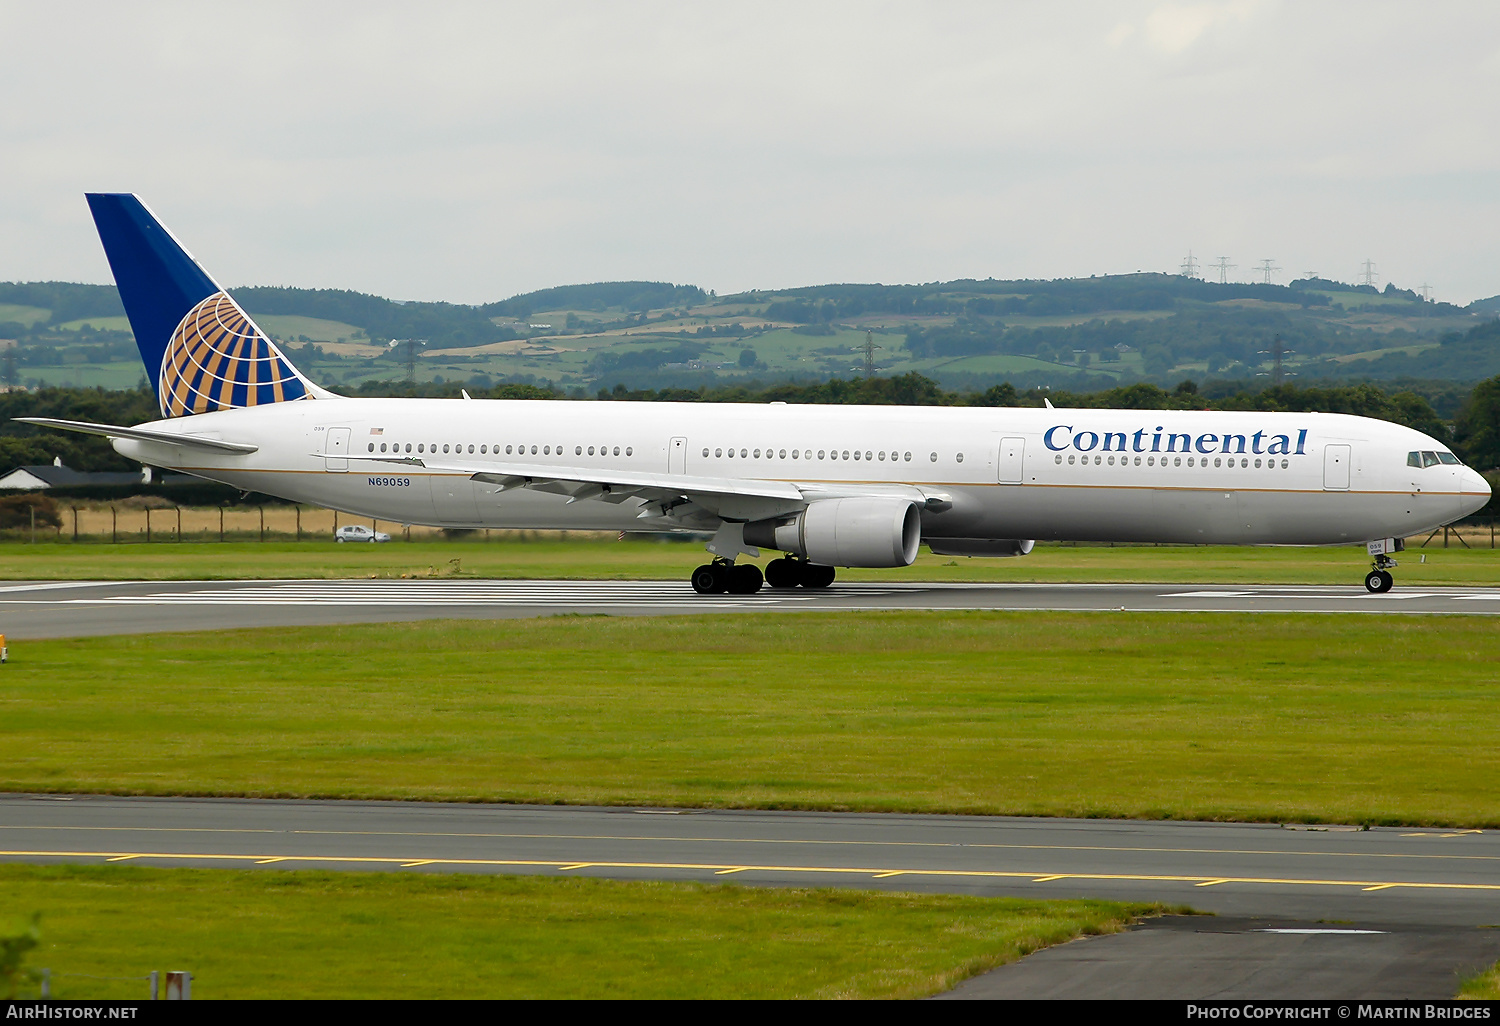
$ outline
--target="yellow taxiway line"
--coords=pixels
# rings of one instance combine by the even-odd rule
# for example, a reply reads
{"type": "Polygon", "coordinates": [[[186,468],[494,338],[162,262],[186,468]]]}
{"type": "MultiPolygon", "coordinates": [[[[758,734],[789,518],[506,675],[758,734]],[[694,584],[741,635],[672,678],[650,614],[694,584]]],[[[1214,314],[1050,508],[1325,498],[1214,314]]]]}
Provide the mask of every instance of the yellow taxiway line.
{"type": "Polygon", "coordinates": [[[655,862],[470,859],[395,857],[145,852],[111,852],[68,850],[0,850],[0,858],[89,858],[115,862],[139,860],[236,862],[257,865],[289,863],[352,865],[401,868],[433,866],[454,867],[549,868],[564,872],[585,869],[694,871],[725,875],[755,872],[794,874],[831,874],[886,879],[905,876],[934,878],[1011,879],[1034,882],[1089,881],[1179,883],[1202,887],[1236,884],[1291,886],[1353,887],[1369,892],[1399,888],[1486,891],[1500,891],[1500,883],[1473,883],[1430,881],[1395,881],[1339,879],[1088,873],[1055,873],[984,870],[788,865],[763,865],[655,862]]]}

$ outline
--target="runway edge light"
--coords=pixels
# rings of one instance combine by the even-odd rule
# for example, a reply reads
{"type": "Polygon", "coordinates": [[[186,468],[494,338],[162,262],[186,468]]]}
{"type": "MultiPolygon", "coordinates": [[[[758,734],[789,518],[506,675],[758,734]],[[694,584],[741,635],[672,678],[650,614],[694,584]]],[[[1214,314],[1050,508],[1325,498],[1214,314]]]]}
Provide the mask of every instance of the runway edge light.
{"type": "Polygon", "coordinates": [[[8,648],[6,644],[6,640],[4,635],[0,633],[0,665],[8,661],[8,648]]]}

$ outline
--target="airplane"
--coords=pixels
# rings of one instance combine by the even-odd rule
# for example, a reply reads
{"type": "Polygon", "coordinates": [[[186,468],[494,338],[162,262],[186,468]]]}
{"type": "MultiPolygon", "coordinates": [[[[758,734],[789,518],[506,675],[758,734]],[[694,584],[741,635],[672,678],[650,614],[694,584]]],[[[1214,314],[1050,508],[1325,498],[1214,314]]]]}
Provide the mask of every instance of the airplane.
{"type": "Polygon", "coordinates": [[[387,521],[445,527],[711,533],[709,561],[693,571],[690,585],[700,594],[830,586],[839,567],[896,568],[912,564],[922,543],[941,556],[1023,556],[1040,540],[1282,545],[1365,544],[1372,562],[1364,584],[1371,593],[1389,592],[1403,538],[1436,529],[1486,505],[1490,485],[1438,441],[1412,429],[1372,419],[1336,414],[1038,408],[991,408],[495,400],[342,397],[308,379],[134,194],[92,193],[87,200],[159,403],[161,418],[131,427],[35,417],[25,422],[107,437],[130,460],[258,492],[387,521]],[[779,550],[762,571],[745,558],[779,550]]]}

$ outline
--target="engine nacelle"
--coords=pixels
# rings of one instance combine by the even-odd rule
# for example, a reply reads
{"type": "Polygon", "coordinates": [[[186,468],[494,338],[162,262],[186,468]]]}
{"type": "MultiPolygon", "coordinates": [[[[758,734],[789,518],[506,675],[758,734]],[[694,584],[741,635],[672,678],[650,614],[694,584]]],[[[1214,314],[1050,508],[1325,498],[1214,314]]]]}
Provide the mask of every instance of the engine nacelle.
{"type": "Polygon", "coordinates": [[[1034,540],[1003,539],[943,538],[928,538],[927,543],[932,552],[937,555],[998,557],[1020,556],[1029,554],[1035,545],[1034,540]]]}
{"type": "Polygon", "coordinates": [[[916,504],[906,499],[872,497],[816,500],[796,516],[758,521],[745,525],[744,538],[748,545],[777,549],[804,557],[813,563],[828,566],[886,568],[910,565],[915,560],[921,540],[920,516],[916,504]]]}

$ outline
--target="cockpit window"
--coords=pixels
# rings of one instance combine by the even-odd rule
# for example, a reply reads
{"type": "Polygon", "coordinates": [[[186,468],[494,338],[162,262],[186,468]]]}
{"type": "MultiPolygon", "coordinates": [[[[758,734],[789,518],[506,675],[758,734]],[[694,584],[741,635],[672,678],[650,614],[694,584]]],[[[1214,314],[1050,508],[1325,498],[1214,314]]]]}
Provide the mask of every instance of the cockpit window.
{"type": "Polygon", "coordinates": [[[1413,451],[1408,453],[1407,460],[1407,466],[1412,467],[1420,468],[1423,466],[1420,452],[1413,451]]]}
{"type": "Polygon", "coordinates": [[[1443,465],[1461,465],[1461,461],[1456,456],[1451,453],[1445,452],[1440,452],[1437,454],[1440,461],[1443,465]]]}
{"type": "Polygon", "coordinates": [[[1423,460],[1423,466],[1428,467],[1436,465],[1440,462],[1436,452],[1430,451],[1423,451],[1421,455],[1423,460]]]}

